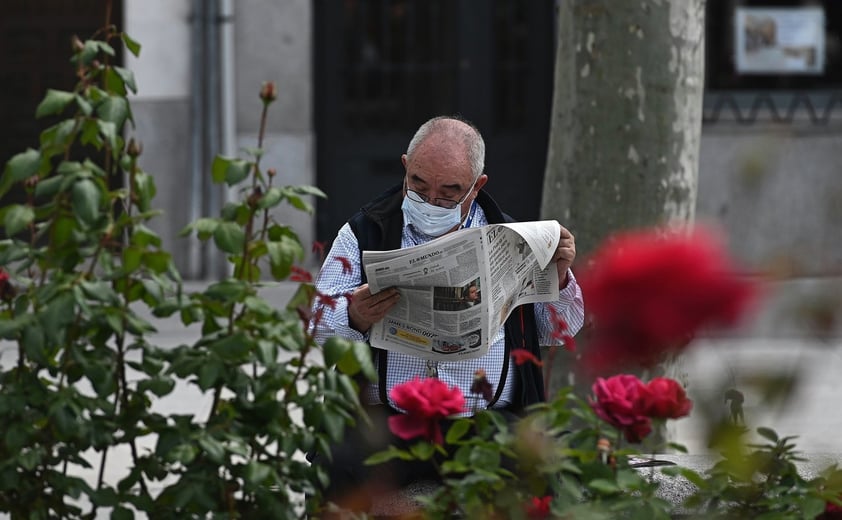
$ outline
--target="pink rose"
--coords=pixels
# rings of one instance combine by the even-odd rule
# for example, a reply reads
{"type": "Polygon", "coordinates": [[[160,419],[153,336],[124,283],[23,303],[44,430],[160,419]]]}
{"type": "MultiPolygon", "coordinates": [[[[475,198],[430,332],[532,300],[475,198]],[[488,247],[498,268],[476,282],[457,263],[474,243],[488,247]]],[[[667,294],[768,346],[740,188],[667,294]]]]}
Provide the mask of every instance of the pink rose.
{"type": "Polygon", "coordinates": [[[594,397],[590,401],[590,405],[599,417],[621,431],[629,442],[639,442],[651,432],[651,420],[639,412],[636,407],[640,396],[645,386],[635,375],[621,374],[606,378],[597,378],[592,387],[594,397]]]}
{"type": "Polygon", "coordinates": [[[662,377],[658,377],[653,379],[641,389],[636,407],[638,412],[651,418],[662,419],[676,419],[688,415],[692,407],[692,402],[688,399],[682,386],[674,380],[662,377]]]}
{"type": "Polygon", "coordinates": [[[439,424],[440,420],[463,411],[465,402],[462,392],[458,387],[449,388],[445,383],[436,378],[416,379],[396,386],[390,391],[390,396],[398,407],[406,413],[390,416],[388,420],[389,427],[393,434],[405,440],[421,437],[437,444],[443,444],[443,438],[439,424]]]}

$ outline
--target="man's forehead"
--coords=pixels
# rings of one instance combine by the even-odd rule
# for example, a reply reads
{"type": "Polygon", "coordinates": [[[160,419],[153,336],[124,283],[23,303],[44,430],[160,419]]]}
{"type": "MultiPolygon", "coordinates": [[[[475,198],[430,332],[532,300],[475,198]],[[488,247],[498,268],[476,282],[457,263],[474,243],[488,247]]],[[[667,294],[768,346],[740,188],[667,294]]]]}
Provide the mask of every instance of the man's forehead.
{"type": "Polygon", "coordinates": [[[430,184],[452,185],[458,187],[467,187],[473,180],[473,174],[468,161],[451,156],[432,153],[417,153],[408,159],[406,167],[406,172],[409,179],[418,182],[430,184]]]}

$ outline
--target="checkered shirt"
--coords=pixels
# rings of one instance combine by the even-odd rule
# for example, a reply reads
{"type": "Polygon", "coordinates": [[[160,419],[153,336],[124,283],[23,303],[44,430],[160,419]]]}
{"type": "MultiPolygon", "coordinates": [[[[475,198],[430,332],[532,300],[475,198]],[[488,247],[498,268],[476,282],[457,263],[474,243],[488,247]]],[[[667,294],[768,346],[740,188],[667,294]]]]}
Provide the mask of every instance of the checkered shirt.
{"type": "MultiPolygon", "coordinates": [[[[348,223],[340,229],[324,262],[315,285],[320,292],[337,298],[335,308],[323,306],[321,318],[314,331],[316,341],[321,344],[330,337],[339,336],[358,341],[368,341],[368,335],[351,328],[348,318],[348,300],[339,296],[350,293],[361,284],[360,246],[348,223]],[[350,271],[344,266],[341,257],[346,259],[350,265],[350,271]]],[[[470,392],[475,370],[483,369],[495,392],[501,380],[505,354],[504,331],[502,326],[494,336],[488,352],[483,357],[467,360],[435,362],[438,378],[450,386],[459,386],[466,400],[466,412],[462,415],[468,415],[487,406],[481,395],[470,392]]],[[[569,281],[566,287],[559,292],[559,298],[556,302],[535,304],[535,312],[540,344],[545,346],[560,345],[560,340],[553,338],[549,307],[552,306],[568,325],[570,334],[574,335],[584,324],[584,305],[581,291],[572,272],[568,271],[569,281]]],[[[430,366],[427,360],[399,352],[389,352],[386,382],[388,396],[394,386],[413,379],[429,377],[430,366]]],[[[402,233],[401,248],[409,247],[427,242],[432,238],[416,231],[413,226],[404,224],[402,233]]],[[[515,372],[510,367],[499,399],[493,408],[502,408],[511,403],[514,386],[515,372]]],[[[473,203],[468,223],[469,227],[480,227],[488,224],[486,216],[478,204],[473,203]]],[[[381,404],[378,384],[371,384],[363,398],[365,404],[381,404]]],[[[397,408],[390,397],[390,405],[397,408]]]]}

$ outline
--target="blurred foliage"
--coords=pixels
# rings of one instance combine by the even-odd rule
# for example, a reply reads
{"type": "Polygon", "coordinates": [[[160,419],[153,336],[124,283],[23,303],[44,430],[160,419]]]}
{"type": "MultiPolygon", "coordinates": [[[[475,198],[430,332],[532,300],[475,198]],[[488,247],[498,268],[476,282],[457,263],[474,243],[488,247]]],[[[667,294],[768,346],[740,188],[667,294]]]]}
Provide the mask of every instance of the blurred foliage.
{"type": "MultiPolygon", "coordinates": [[[[40,134],[40,148],[23,151],[8,160],[0,178],[0,198],[14,188],[24,191],[25,201],[0,208],[2,287],[0,294],[0,337],[15,355],[5,359],[0,374],[0,420],[5,426],[0,441],[0,509],[14,519],[93,518],[109,510],[112,518],[206,518],[293,518],[301,516],[301,494],[317,495],[326,474],[303,459],[306,451],[332,443],[359,408],[355,381],[334,367],[339,362],[348,373],[374,374],[367,349],[336,338],[323,354],[308,332],[308,311],[317,293],[305,278],[286,308],[275,308],[261,296],[261,289],[289,276],[305,253],[294,230],[273,218],[272,210],[283,203],[310,212],[308,197],[324,195],[310,186],[277,186],[274,171],[260,168],[261,149],[249,149],[249,159],[217,157],[210,173],[215,183],[223,183],[240,194],[217,215],[199,219],[183,231],[210,242],[227,256],[233,274],[195,293],[188,293],[160,237],[146,224],[156,216],[154,178],[139,166],[143,146],[131,135],[133,117],[128,95],[137,91],[132,71],[112,64],[117,44],[137,56],[142,46],[110,25],[85,42],[74,37],[72,60],[79,82],[73,91],[48,90],[35,115],[58,120],[40,134]],[[193,344],[164,349],[154,345],[155,319],[173,317],[201,327],[193,344]],[[164,413],[156,404],[177,391],[195,391],[210,403],[207,413],[164,413]]],[[[274,97],[261,96],[263,119],[274,97]]]]}

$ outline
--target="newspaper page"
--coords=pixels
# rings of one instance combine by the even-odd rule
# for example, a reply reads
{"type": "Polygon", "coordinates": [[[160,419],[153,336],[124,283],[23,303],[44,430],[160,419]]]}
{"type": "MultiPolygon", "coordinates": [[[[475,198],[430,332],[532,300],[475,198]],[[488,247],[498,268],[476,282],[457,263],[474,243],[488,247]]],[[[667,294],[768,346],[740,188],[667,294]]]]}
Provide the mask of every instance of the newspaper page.
{"type": "Polygon", "coordinates": [[[559,240],[560,227],[557,221],[545,221],[496,224],[460,230],[418,246],[390,251],[363,251],[363,264],[372,294],[389,287],[397,287],[402,297],[384,319],[372,326],[369,339],[372,346],[438,361],[477,358],[486,353],[495,334],[515,307],[521,304],[554,301],[558,298],[558,275],[555,266],[549,264],[559,240]]]}

